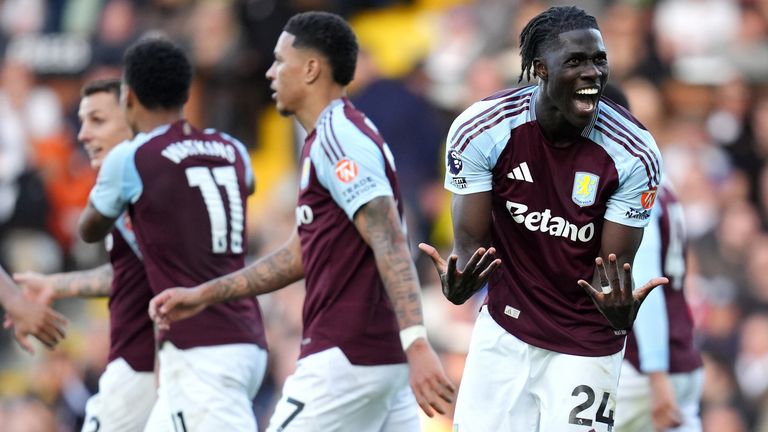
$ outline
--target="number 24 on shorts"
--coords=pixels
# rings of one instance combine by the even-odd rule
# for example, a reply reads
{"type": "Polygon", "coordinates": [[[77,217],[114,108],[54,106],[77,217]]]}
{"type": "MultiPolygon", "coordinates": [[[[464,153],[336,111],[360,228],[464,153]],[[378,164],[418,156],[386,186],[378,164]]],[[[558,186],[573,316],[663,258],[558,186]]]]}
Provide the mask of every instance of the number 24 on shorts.
{"type": "MultiPolygon", "coordinates": [[[[576,397],[586,393],[587,399],[573,408],[570,413],[569,418],[569,423],[578,425],[589,426],[593,425],[593,420],[587,418],[579,417],[580,413],[590,408],[594,403],[596,399],[595,391],[590,387],[586,385],[579,385],[572,391],[572,396],[576,397]]],[[[608,424],[608,431],[612,431],[614,423],[614,411],[609,409],[606,417],[606,412],[610,396],[609,392],[603,392],[602,399],[594,420],[595,422],[608,424]]]]}

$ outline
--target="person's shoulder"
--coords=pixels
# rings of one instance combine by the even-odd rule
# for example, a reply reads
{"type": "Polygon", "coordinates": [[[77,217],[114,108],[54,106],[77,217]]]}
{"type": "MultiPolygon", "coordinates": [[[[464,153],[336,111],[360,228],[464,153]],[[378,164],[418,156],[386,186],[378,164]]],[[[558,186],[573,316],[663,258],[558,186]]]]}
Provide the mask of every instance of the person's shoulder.
{"type": "Polygon", "coordinates": [[[648,130],[632,113],[622,106],[614,102],[610,98],[602,97],[598,109],[598,115],[594,125],[601,125],[602,129],[606,129],[622,136],[626,134],[632,134],[635,138],[656,146],[652,136],[648,130]]]}
{"type": "Polygon", "coordinates": [[[496,129],[504,131],[504,135],[516,127],[528,121],[533,117],[529,113],[531,109],[533,96],[537,86],[527,86],[520,88],[515,88],[503,90],[474,103],[464,110],[454,121],[448,134],[449,144],[453,147],[464,148],[470,140],[484,132],[496,129]]]}
{"type": "Polygon", "coordinates": [[[329,156],[331,160],[343,159],[348,153],[371,152],[385,142],[378,129],[364,113],[356,108],[347,100],[342,103],[335,103],[319,120],[316,127],[317,141],[329,156]]]}
{"type": "Polygon", "coordinates": [[[496,113],[496,110],[502,110],[506,112],[524,109],[530,104],[530,99],[536,90],[536,86],[524,86],[526,87],[504,89],[495,93],[472,104],[467,108],[458,116],[457,120],[464,118],[472,118],[480,116],[487,116],[492,113],[496,113]]]}
{"type": "Polygon", "coordinates": [[[138,134],[133,139],[125,140],[113,147],[106,156],[102,165],[102,169],[107,166],[114,167],[116,163],[121,163],[133,155],[139,147],[147,141],[145,134],[138,134]]]}
{"type": "Polygon", "coordinates": [[[626,152],[633,156],[656,159],[660,159],[660,152],[652,135],[628,110],[606,98],[602,98],[598,107],[598,112],[590,134],[590,138],[605,147],[614,149],[619,152],[626,152]]]}

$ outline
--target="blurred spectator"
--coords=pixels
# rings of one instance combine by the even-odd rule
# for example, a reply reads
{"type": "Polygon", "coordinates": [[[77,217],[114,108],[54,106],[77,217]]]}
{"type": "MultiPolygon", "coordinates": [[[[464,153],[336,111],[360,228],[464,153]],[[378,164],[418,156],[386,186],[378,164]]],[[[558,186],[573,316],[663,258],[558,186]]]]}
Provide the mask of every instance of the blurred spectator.
{"type": "Polygon", "coordinates": [[[255,86],[262,82],[254,77],[258,71],[245,51],[242,33],[237,25],[233,0],[201,1],[193,9],[185,31],[190,47],[191,58],[195,69],[195,77],[191,91],[192,99],[186,108],[190,121],[195,124],[203,124],[220,130],[224,130],[241,140],[249,147],[253,147],[256,128],[253,123],[259,108],[260,101],[255,86]]]}
{"type": "Polygon", "coordinates": [[[768,311],[768,274],[764,269],[768,269],[768,235],[762,234],[752,239],[748,252],[747,272],[746,276],[748,281],[747,291],[745,295],[747,298],[743,306],[746,311],[768,311]]]}
{"type": "Polygon", "coordinates": [[[138,33],[136,12],[134,3],[128,0],[108,0],[103,7],[96,31],[92,41],[92,63],[94,67],[119,67],[122,63],[123,52],[136,38],[138,33]]]}
{"type": "Polygon", "coordinates": [[[703,430],[709,432],[747,432],[748,430],[741,413],[736,408],[728,406],[717,406],[705,412],[702,418],[703,422],[703,430]]]}
{"type": "Polygon", "coordinates": [[[458,7],[449,11],[440,18],[443,22],[436,46],[425,61],[424,69],[432,84],[428,95],[430,100],[439,107],[457,111],[461,110],[463,79],[469,67],[482,52],[481,33],[471,7],[458,7]]]}
{"type": "Polygon", "coordinates": [[[664,0],[659,3],[655,10],[654,23],[657,48],[662,60],[672,66],[675,78],[688,82],[706,84],[722,82],[729,79],[733,70],[725,58],[725,52],[736,39],[740,23],[740,13],[738,3],[718,0],[664,0]],[[702,31],[702,29],[717,29],[717,31],[702,31]],[[717,69],[716,75],[710,72],[717,69]]]}
{"type": "Polygon", "coordinates": [[[741,329],[741,345],[735,366],[735,376],[745,398],[754,406],[759,406],[768,394],[768,314],[756,314],[747,318],[741,329]]]}

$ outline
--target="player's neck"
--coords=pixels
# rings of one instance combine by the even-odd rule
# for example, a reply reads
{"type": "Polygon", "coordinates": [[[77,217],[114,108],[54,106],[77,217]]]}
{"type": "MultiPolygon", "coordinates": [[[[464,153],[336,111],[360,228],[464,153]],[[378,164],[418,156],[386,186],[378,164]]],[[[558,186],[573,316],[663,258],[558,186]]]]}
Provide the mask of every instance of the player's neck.
{"type": "Polygon", "coordinates": [[[296,118],[308,134],[314,130],[319,117],[332,101],[346,96],[346,91],[344,87],[338,86],[329,86],[327,89],[319,90],[315,93],[308,96],[305,101],[301,109],[297,110],[295,113],[296,118]]]}
{"type": "Polygon", "coordinates": [[[542,133],[549,143],[555,147],[567,147],[580,137],[581,131],[570,124],[558,109],[547,98],[542,96],[543,92],[539,92],[539,96],[536,101],[535,110],[536,118],[542,133]]]}
{"type": "Polygon", "coordinates": [[[138,132],[150,132],[158,127],[176,122],[183,117],[181,110],[151,110],[153,111],[146,110],[136,116],[135,123],[138,132]]]}

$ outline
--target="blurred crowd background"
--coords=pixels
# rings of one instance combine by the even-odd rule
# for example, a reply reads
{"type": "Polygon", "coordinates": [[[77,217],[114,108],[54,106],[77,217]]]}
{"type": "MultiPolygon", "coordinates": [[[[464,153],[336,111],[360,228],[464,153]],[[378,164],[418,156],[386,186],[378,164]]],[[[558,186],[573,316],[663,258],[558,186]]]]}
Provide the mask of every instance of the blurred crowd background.
{"type": "MultiPolygon", "coordinates": [[[[149,32],[163,32],[187,49],[197,71],[186,115],[194,125],[220,128],[242,140],[249,147],[258,181],[257,192],[249,203],[248,228],[251,260],[282,243],[293,228],[296,187],[296,155],[303,137],[295,124],[274,112],[264,74],[272,61],[272,48],[286,20],[297,11],[326,9],[346,16],[357,32],[362,50],[350,97],[376,123],[394,152],[406,204],[411,241],[428,241],[447,251],[451,244],[448,195],[442,188],[444,139],[451,120],[469,104],[502,88],[518,86],[520,67],[517,37],[525,22],[554,2],[511,0],[0,0],[0,263],[10,271],[55,272],[91,268],[106,261],[103,245],[86,245],[77,238],[76,222],[95,177],[76,138],[79,91],[83,83],[94,78],[119,77],[122,53],[129,44],[149,32]]],[[[702,409],[706,432],[768,431],[768,155],[768,0],[590,0],[577,3],[598,18],[611,64],[611,80],[625,89],[634,113],[654,135],[664,157],[666,177],[676,187],[685,209],[691,243],[686,291],[698,327],[697,338],[705,359],[705,385],[702,409]]],[[[96,391],[97,378],[106,364],[108,341],[106,300],[74,300],[58,301],[55,306],[72,320],[67,338],[54,352],[39,347],[34,358],[22,353],[6,332],[0,332],[0,432],[79,431],[86,399],[96,391]]],[[[294,367],[300,340],[303,287],[299,284],[261,298],[270,344],[269,373],[255,403],[264,427],[283,381],[294,367]]],[[[459,382],[472,325],[481,299],[458,308],[442,298],[430,261],[418,256],[429,333],[455,383],[459,382]]],[[[449,418],[425,421],[425,432],[451,431],[449,418]]]]}

